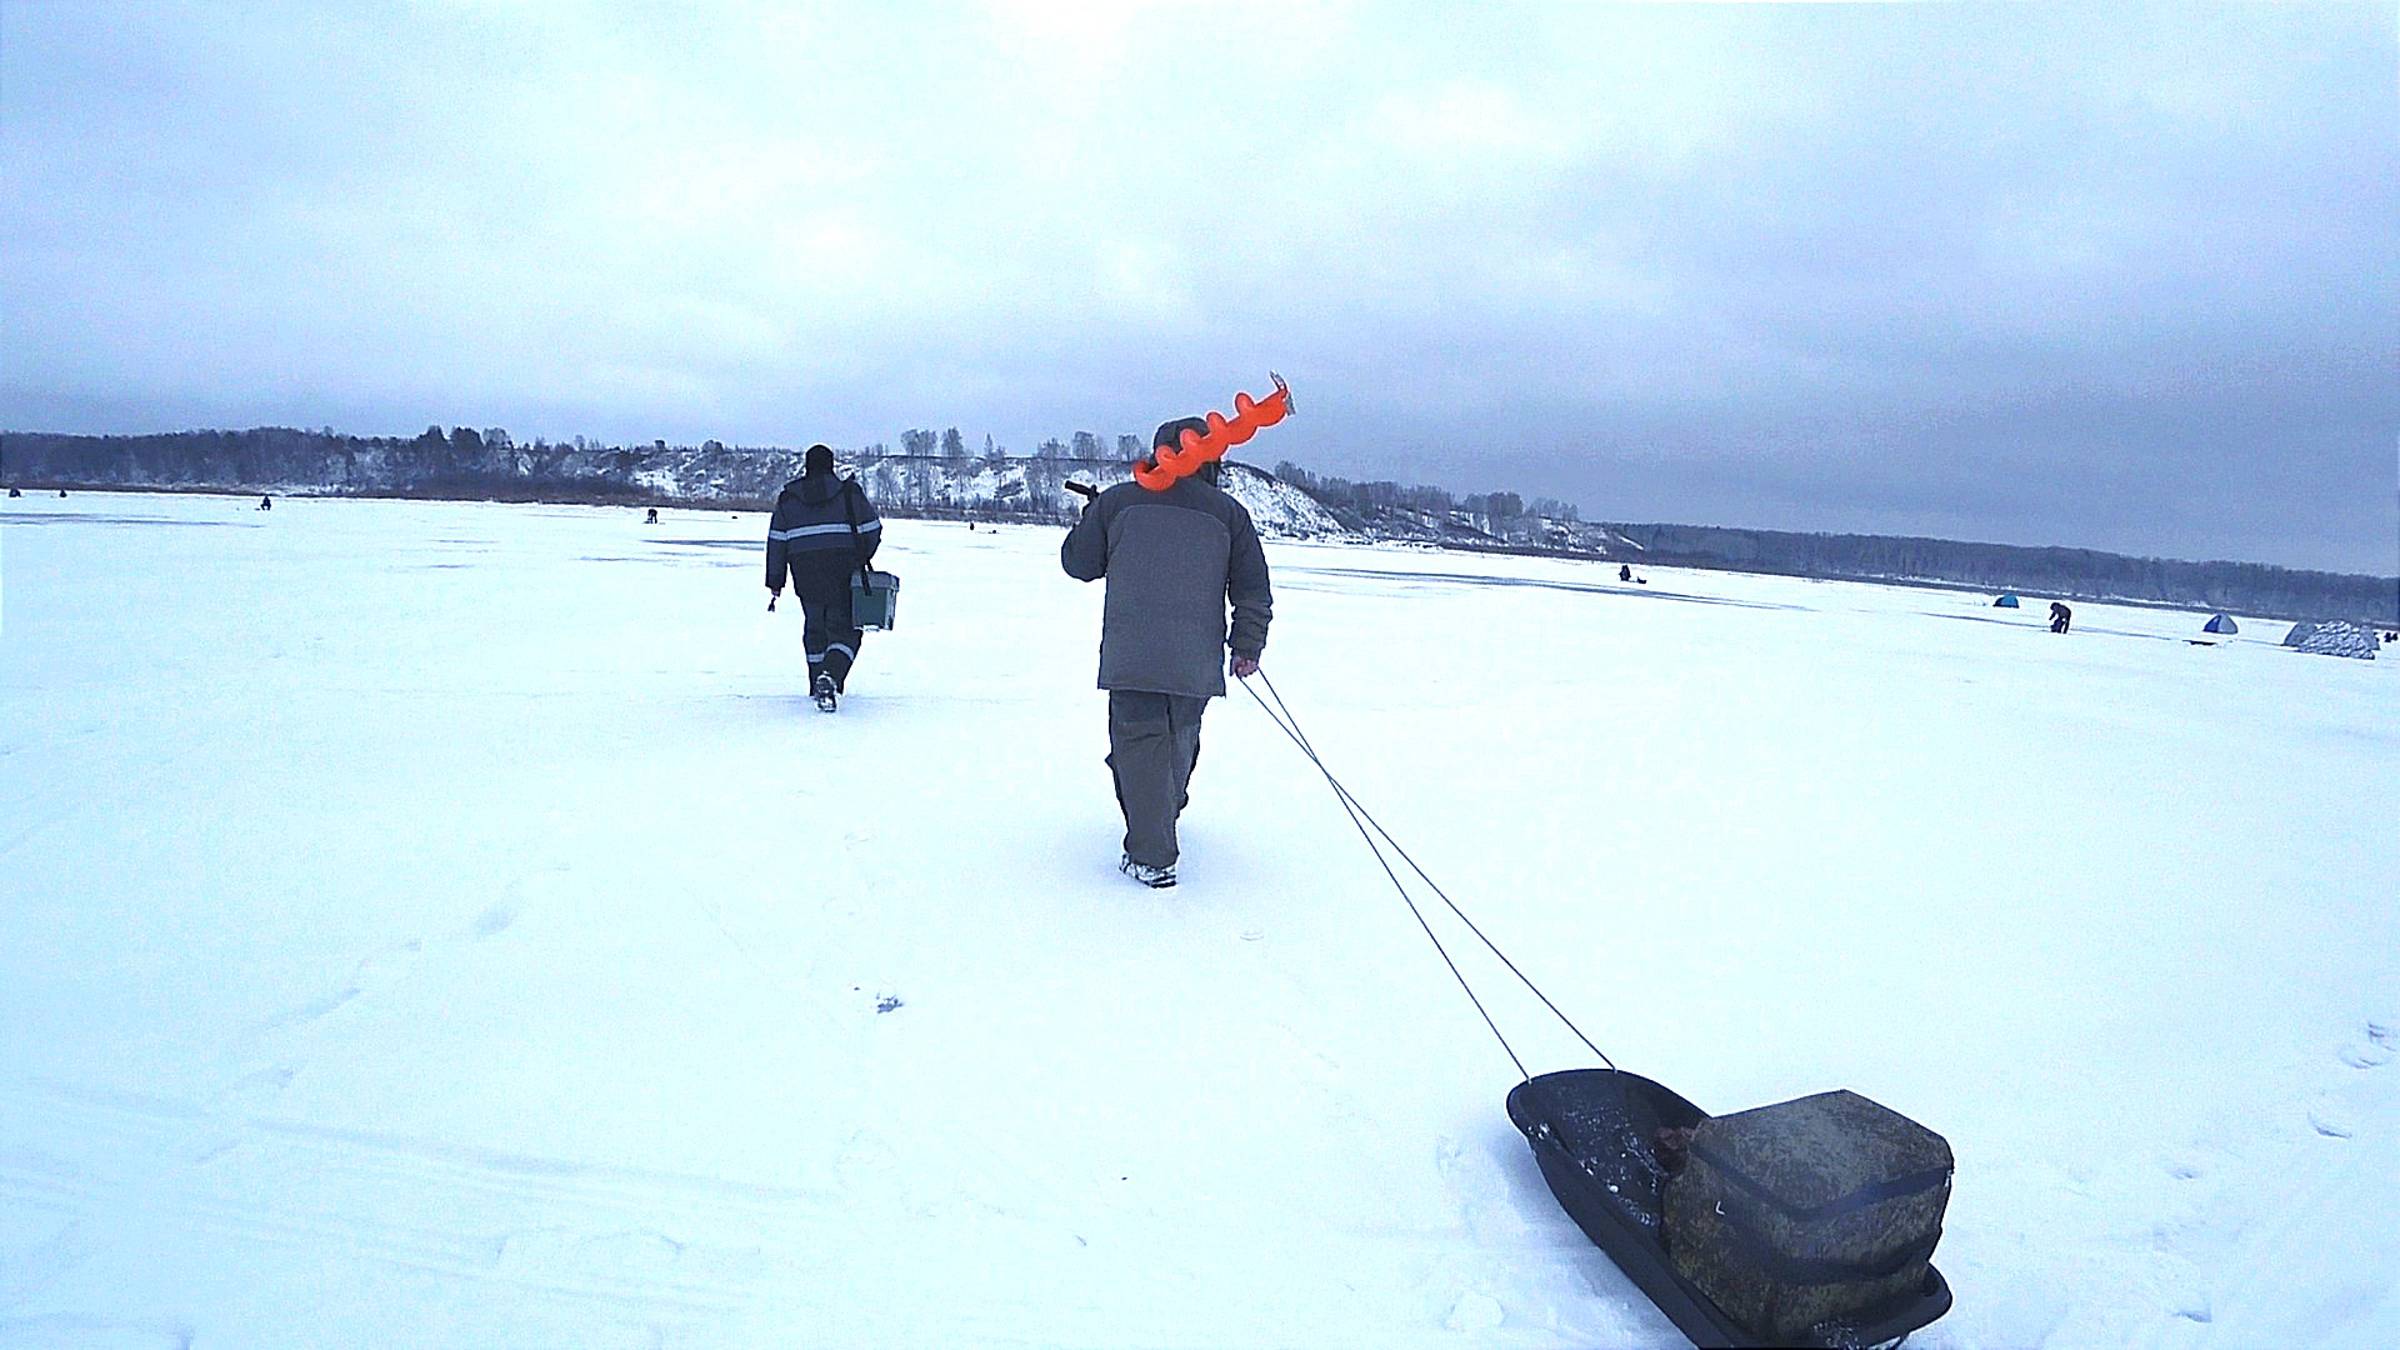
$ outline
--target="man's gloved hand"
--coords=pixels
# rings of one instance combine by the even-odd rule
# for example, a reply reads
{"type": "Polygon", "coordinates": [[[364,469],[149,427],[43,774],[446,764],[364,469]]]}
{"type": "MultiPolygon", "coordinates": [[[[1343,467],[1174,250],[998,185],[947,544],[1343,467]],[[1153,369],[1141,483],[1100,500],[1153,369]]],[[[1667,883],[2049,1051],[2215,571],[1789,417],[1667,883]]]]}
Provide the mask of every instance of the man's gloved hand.
{"type": "Polygon", "coordinates": [[[1258,672],[1260,665],[1259,658],[1255,656],[1247,656],[1236,653],[1232,658],[1230,664],[1230,672],[1237,678],[1246,678],[1258,672]]]}
{"type": "Polygon", "coordinates": [[[776,603],[780,596],[780,588],[770,588],[770,600],[767,608],[769,612],[774,612],[776,608],[776,603]]]}

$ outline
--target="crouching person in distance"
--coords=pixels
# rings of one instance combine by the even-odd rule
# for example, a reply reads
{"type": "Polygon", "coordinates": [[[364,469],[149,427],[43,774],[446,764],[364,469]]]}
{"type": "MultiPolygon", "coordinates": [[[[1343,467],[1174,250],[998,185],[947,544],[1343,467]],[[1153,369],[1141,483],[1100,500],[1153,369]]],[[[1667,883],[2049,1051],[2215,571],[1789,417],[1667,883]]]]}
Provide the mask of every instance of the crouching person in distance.
{"type": "Polygon", "coordinates": [[[804,634],[811,694],[822,711],[833,712],[858,655],[864,634],[853,622],[850,579],[874,554],[882,536],[881,522],[856,480],[837,474],[832,450],[818,443],[806,451],[802,475],[784,484],[775,505],[767,541],[765,585],[779,597],[787,575],[804,611],[804,634]]]}
{"type": "MultiPolygon", "coordinates": [[[[1130,481],[1097,494],[1061,545],[1062,568],[1083,582],[1107,578],[1098,685],[1108,691],[1109,765],[1126,828],[1120,870],[1146,886],[1174,886],[1179,853],[1176,826],[1199,749],[1199,728],[1208,698],[1225,695],[1226,650],[1236,677],[1255,673],[1266,640],[1272,605],[1268,566],[1247,510],[1216,486],[1218,465],[1213,463],[1157,492],[1130,481]]],[[[1165,423],[1154,434],[1153,448],[1177,446],[1183,430],[1207,431],[1204,420],[1187,418],[1165,423]]]]}

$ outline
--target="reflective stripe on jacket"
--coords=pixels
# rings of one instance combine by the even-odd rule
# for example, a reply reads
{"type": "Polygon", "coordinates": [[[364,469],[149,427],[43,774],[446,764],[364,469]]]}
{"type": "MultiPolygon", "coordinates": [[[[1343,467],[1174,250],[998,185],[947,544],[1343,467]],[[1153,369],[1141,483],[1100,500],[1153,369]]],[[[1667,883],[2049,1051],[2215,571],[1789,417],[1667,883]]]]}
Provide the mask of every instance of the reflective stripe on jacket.
{"type": "Polygon", "coordinates": [[[860,564],[872,557],[881,540],[882,522],[854,479],[823,475],[788,481],[777,498],[767,536],[766,585],[780,591],[792,564],[803,554],[838,553],[860,564]]]}

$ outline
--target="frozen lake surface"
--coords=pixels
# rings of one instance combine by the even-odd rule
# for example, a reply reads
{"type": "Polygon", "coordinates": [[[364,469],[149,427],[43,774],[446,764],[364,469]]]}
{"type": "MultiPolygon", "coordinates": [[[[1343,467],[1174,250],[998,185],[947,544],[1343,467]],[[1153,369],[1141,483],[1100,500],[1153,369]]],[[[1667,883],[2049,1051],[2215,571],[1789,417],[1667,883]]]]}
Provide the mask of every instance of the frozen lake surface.
{"type": "MultiPolygon", "coordinates": [[[[567,507],[86,494],[11,502],[0,518],[0,1346],[1675,1346],[1679,1338],[1558,1210],[1500,1106],[1516,1075],[1307,764],[1239,690],[1209,711],[1177,890],[1152,894],[1121,879],[1095,656],[1100,593],[1058,572],[1058,530],[892,522],[881,562],[904,576],[900,632],[870,635],[844,711],[821,717],[803,696],[797,607],[763,612],[760,515],[567,507]]],[[[1942,1131],[1959,1161],[1940,1265],[1958,1305],[1912,1347],[2400,1345],[2400,662],[2300,657],[2261,619],[2223,647],[2189,646],[2207,615],[2078,603],[2072,635],[1967,593],[1645,568],[1640,588],[1598,563],[1270,544],[1278,604],[1266,665],[1329,765],[1615,1060],[1718,1112],[1848,1086],[1942,1131]]],[[[1536,1071],[1592,1062],[1486,960],[1452,947],[1536,1071]]]]}

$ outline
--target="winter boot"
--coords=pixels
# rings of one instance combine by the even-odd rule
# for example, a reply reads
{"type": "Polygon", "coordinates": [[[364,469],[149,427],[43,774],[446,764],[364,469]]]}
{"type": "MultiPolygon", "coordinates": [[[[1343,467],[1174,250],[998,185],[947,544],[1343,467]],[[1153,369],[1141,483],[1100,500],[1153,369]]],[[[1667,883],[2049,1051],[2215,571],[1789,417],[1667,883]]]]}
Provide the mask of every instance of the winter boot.
{"type": "Polygon", "coordinates": [[[814,701],[821,712],[832,713],[838,709],[838,693],[833,677],[829,674],[820,673],[816,678],[813,693],[814,701]]]}
{"type": "Polygon", "coordinates": [[[1171,865],[1161,868],[1135,861],[1128,855],[1122,855],[1120,863],[1120,871],[1142,885],[1155,889],[1173,888],[1177,883],[1175,868],[1171,865]]]}

